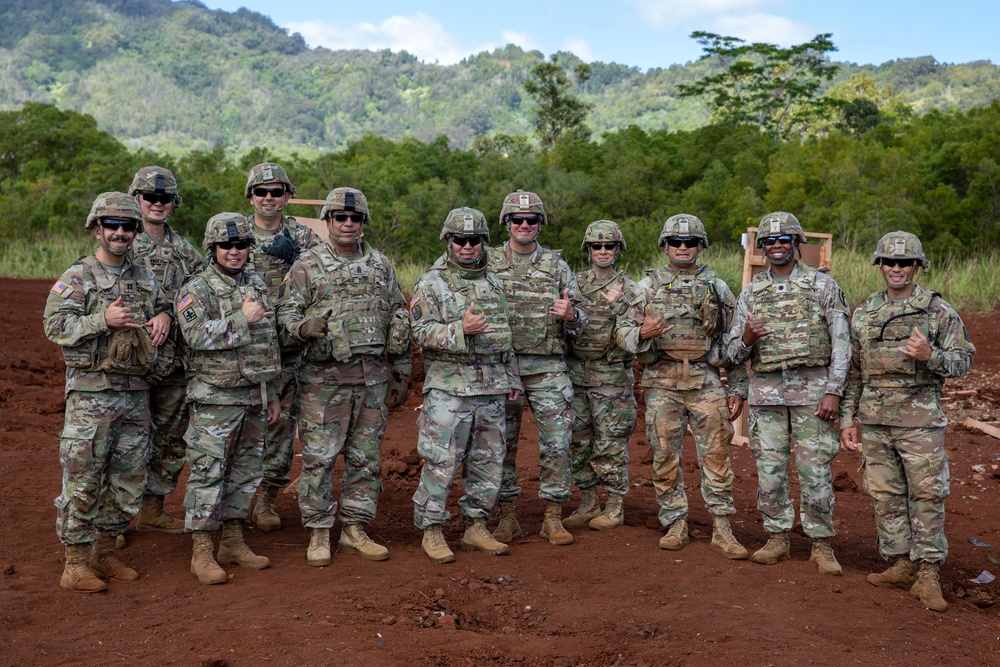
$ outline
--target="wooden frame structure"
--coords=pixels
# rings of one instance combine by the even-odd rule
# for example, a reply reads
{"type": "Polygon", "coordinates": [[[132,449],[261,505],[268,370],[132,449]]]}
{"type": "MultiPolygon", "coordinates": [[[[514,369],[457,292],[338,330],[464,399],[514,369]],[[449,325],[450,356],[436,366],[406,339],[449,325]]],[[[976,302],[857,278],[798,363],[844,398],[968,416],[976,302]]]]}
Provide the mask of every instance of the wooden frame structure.
{"type": "MultiPolygon", "coordinates": [[[[316,218],[293,216],[299,222],[306,225],[315,233],[325,240],[328,236],[328,229],[326,224],[323,220],[316,218]]],[[[293,198],[288,200],[288,205],[305,205],[321,207],[325,204],[325,200],[299,199],[293,198]]]]}

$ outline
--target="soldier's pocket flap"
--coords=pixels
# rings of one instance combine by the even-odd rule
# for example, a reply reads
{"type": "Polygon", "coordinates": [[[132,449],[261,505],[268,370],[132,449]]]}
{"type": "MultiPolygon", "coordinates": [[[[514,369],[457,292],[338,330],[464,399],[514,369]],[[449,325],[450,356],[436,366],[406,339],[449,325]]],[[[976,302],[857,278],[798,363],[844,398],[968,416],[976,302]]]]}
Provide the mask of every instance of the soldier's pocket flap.
{"type": "Polygon", "coordinates": [[[94,424],[89,425],[75,424],[66,424],[60,435],[60,438],[67,439],[92,441],[96,436],[98,429],[98,425],[94,424]]]}
{"type": "Polygon", "coordinates": [[[351,350],[348,335],[343,320],[328,320],[328,338],[332,348],[332,352],[334,359],[341,362],[346,361],[351,357],[351,350]]]}

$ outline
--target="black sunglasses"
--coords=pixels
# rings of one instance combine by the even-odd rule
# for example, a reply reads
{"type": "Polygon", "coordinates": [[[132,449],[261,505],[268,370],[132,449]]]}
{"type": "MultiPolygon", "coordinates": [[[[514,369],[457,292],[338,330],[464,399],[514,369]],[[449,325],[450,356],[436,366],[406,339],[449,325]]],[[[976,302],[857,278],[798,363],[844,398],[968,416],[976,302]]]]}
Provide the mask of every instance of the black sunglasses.
{"type": "Polygon", "coordinates": [[[593,243],[587,244],[591,250],[600,250],[602,249],[608,251],[616,249],[619,245],[615,242],[611,243],[593,243]]]}
{"type": "Polygon", "coordinates": [[[349,220],[356,223],[361,223],[365,220],[365,215],[361,213],[352,213],[348,214],[344,213],[337,213],[330,216],[332,219],[338,222],[345,222],[349,220]]]}
{"type": "Polygon", "coordinates": [[[264,187],[255,187],[252,191],[255,196],[262,198],[266,197],[269,194],[276,199],[284,196],[286,190],[282,187],[274,187],[270,188],[264,187]]]}
{"type": "Polygon", "coordinates": [[[537,225],[541,222],[541,218],[537,216],[533,216],[531,217],[520,218],[516,217],[511,217],[510,221],[513,226],[518,226],[524,224],[531,226],[537,225]]]}
{"type": "Polygon", "coordinates": [[[245,250],[250,247],[250,243],[247,241],[236,241],[234,242],[229,241],[225,242],[217,242],[215,247],[225,250],[237,249],[238,250],[245,250]]]}
{"type": "Polygon", "coordinates": [[[782,235],[775,237],[768,237],[760,240],[760,245],[767,247],[773,246],[776,242],[785,245],[792,244],[795,237],[788,235],[782,235]]]}
{"type": "Polygon", "coordinates": [[[893,268],[897,267],[904,268],[908,268],[913,266],[916,260],[912,258],[906,259],[891,259],[881,258],[881,265],[893,268]]]}
{"type": "Polygon", "coordinates": [[[164,205],[173,203],[174,199],[174,195],[165,193],[140,192],[139,195],[141,199],[151,204],[159,204],[164,205]]]}
{"type": "Polygon", "coordinates": [[[685,237],[683,238],[669,238],[666,240],[666,244],[673,248],[679,248],[683,247],[688,248],[698,248],[700,244],[700,240],[696,238],[691,238],[685,237]]]}
{"type": "Polygon", "coordinates": [[[100,221],[101,226],[106,229],[115,230],[121,230],[127,232],[132,232],[136,231],[138,227],[138,223],[134,220],[106,218],[100,221]]]}
{"type": "Polygon", "coordinates": [[[481,236],[451,236],[451,242],[461,247],[471,246],[474,247],[479,246],[483,240],[481,236]]]}

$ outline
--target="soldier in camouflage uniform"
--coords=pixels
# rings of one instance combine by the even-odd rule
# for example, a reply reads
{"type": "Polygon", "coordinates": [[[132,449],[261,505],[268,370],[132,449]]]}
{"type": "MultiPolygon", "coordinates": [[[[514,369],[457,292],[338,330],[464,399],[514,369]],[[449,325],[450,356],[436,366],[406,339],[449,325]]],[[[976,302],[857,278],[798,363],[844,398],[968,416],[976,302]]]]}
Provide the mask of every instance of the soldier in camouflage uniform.
{"type": "Polygon", "coordinates": [[[834,499],[830,466],[839,449],[836,420],[850,362],[847,297],[832,278],[795,259],[797,245],[807,241],[796,217],[783,211],[763,216],[756,239],[768,262],[768,269],[755,275],[738,297],[736,315],[729,333],[728,354],[737,364],[750,360],[749,405],[749,438],[758,473],[758,507],[764,518],[764,529],[771,535],[767,544],[750,557],[756,563],[773,564],[790,557],[789,533],[794,524],[794,509],[788,494],[788,471],[793,443],[801,491],[800,508],[803,532],[813,540],[810,559],[823,574],[842,575],[829,541],[835,533],[833,522],[834,499]]]}
{"type": "MultiPolygon", "coordinates": [[[[254,166],[248,174],[245,192],[255,211],[247,219],[252,225],[255,243],[250,256],[249,269],[256,272],[267,286],[270,303],[276,304],[280,286],[300,252],[319,245],[322,241],[310,228],[283,214],[282,209],[297,192],[283,168],[278,164],[266,162],[254,166]]],[[[281,527],[281,520],[275,509],[275,498],[278,491],[291,483],[288,475],[293,458],[298,414],[296,397],[297,387],[296,375],[301,364],[302,352],[300,343],[281,340],[281,413],[278,422],[268,426],[264,452],[261,491],[253,510],[253,518],[258,528],[267,532],[281,527]]]]}
{"type": "Polygon", "coordinates": [[[148,386],[145,377],[153,368],[171,331],[170,305],[152,272],[127,258],[127,252],[142,224],[142,214],[133,196],[110,191],[96,197],[84,227],[93,233],[99,245],[95,253],[76,260],[51,288],[44,311],[45,336],[61,347],[66,367],[66,412],[60,444],[60,462],[63,468],[62,492],[55,502],[57,510],[56,532],[65,547],[65,567],[59,585],[69,590],[90,594],[107,589],[99,577],[122,581],[136,580],[138,574],[113,556],[114,542],[139,510],[145,474],[144,467],[151,436],[148,386]]]}
{"type": "Polygon", "coordinates": [[[650,270],[627,297],[628,309],[619,322],[617,333],[620,346],[639,355],[646,365],[641,382],[645,390],[647,438],[653,449],[654,483],[661,525],[668,530],[658,543],[661,549],[678,550],[688,543],[688,505],[681,468],[683,441],[689,425],[694,436],[701,475],[701,492],[713,521],[711,549],[732,560],[746,559],[748,554],[732,534],[728,516],[735,513],[732,491],[734,477],[728,450],[734,432],[730,422],[743,410],[743,399],[737,395],[738,387],[746,383],[746,366],[726,363],[724,337],[732,321],[735,299],[730,289],[709,265],[696,263],[701,250],[709,245],[704,225],[698,217],[681,213],[666,220],[658,242],[668,256],[668,265],[650,270]],[[720,378],[719,367],[727,370],[730,386],[728,399],[720,378]]]}
{"type": "Polygon", "coordinates": [[[558,250],[552,250],[536,242],[540,227],[547,222],[542,201],[535,193],[518,191],[506,195],[499,222],[507,228],[510,238],[502,247],[488,249],[491,268],[503,284],[508,301],[510,322],[524,393],[506,405],[506,449],[500,498],[500,520],[493,536],[505,544],[522,535],[513,504],[520,494],[516,461],[525,398],[531,407],[539,433],[540,465],[540,497],[546,500],[545,516],[540,535],[556,545],[571,545],[574,539],[561,523],[561,505],[571,497],[570,445],[573,419],[573,391],[565,360],[566,336],[578,336],[587,325],[587,312],[575,277],[558,250]]]}
{"type": "Polygon", "coordinates": [[[209,258],[209,265],[186,282],[178,292],[175,303],[176,316],[185,342],[188,371],[187,397],[192,407],[186,435],[186,458],[190,471],[186,487],[186,529],[194,535],[191,571],[203,584],[225,584],[229,579],[220,565],[231,563],[253,569],[269,568],[270,559],[254,554],[244,542],[243,528],[250,518],[250,502],[262,478],[262,457],[266,428],[279,418],[280,362],[276,326],[265,283],[249,269],[248,259],[254,239],[250,221],[238,213],[221,213],[209,218],[202,247],[209,258]],[[222,524],[222,536],[217,559],[213,557],[212,533],[222,524]]]}
{"type": "Polygon", "coordinates": [[[632,355],[624,351],[615,343],[614,332],[617,317],[625,310],[623,294],[631,292],[634,282],[626,273],[614,267],[618,254],[626,249],[625,239],[618,225],[613,221],[601,220],[591,223],[586,230],[581,250],[589,253],[591,268],[575,273],[582,293],[589,302],[588,314],[589,322],[583,333],[571,340],[566,362],[573,387],[573,408],[574,418],[571,448],[571,466],[573,482],[581,492],[581,504],[562,524],[567,528],[589,527],[598,530],[607,530],[622,525],[624,519],[623,496],[628,492],[628,440],[635,427],[637,407],[633,391],[632,355]],[[609,494],[603,514],[599,503],[598,485],[609,494]]]}
{"type": "Polygon", "coordinates": [[[277,309],[282,339],[286,344],[305,345],[299,402],[302,469],[298,492],[302,523],[312,531],[306,562],[318,568],[332,563],[329,534],[337,516],[338,503],[333,496],[333,476],[338,457],[343,451],[344,469],[340,503],[341,533],[336,550],[376,561],[388,559],[388,550],[370,539],[363,528],[374,520],[380,489],[380,451],[389,408],[406,400],[406,386],[411,370],[407,308],[392,265],[384,255],[362,241],[363,225],[372,222],[367,200],[359,190],[343,187],[331,190],[320,213],[329,228],[329,240],[303,253],[289,274],[277,309]],[[390,381],[403,388],[387,406],[390,381]]]}
{"type": "MultiPolygon", "coordinates": [[[[185,521],[163,512],[164,496],[175,490],[184,462],[185,447],[183,437],[187,426],[188,414],[185,396],[186,379],[179,344],[180,339],[179,328],[174,328],[168,344],[174,347],[174,363],[150,378],[150,404],[153,432],[153,444],[147,468],[146,486],[135,528],[139,531],[183,532],[185,521]]],[[[200,253],[167,223],[171,215],[182,203],[172,171],[156,166],[142,167],[135,175],[129,189],[129,194],[135,196],[142,212],[143,230],[136,238],[131,249],[131,258],[155,273],[169,303],[173,303],[177,291],[187,278],[202,268],[204,260],[200,253]]]]}
{"type": "Polygon", "coordinates": [[[505,449],[505,399],[518,400],[521,387],[511,341],[507,304],[502,284],[489,269],[489,260],[483,244],[490,239],[485,215],[473,208],[452,209],[445,221],[440,235],[449,248],[416,284],[410,310],[413,337],[423,349],[425,365],[424,402],[419,418],[418,453],[424,460],[420,483],[413,497],[415,526],[424,531],[422,549],[430,559],[441,564],[456,560],[441,531],[450,516],[445,504],[459,466],[463,467],[462,478],[464,494],[458,501],[467,526],[462,542],[462,549],[500,555],[509,553],[509,546],[494,539],[485,526],[497,504],[505,449]]]}
{"type": "Polygon", "coordinates": [[[894,564],[882,573],[871,573],[866,580],[876,586],[907,589],[929,609],[944,612],[948,606],[941,593],[938,570],[949,552],[944,529],[944,501],[948,497],[950,481],[945,442],[946,417],[939,401],[945,378],[963,377],[970,369],[975,349],[959,315],[939,294],[914,283],[920,268],[930,269],[918,237],[898,230],[881,237],[872,262],[878,266],[887,288],[872,295],[855,310],[851,325],[852,364],[840,414],[841,438],[847,450],[863,452],[865,490],[873,498],[880,555],[894,564]],[[861,442],[857,438],[855,422],[861,423],[861,442]]]}

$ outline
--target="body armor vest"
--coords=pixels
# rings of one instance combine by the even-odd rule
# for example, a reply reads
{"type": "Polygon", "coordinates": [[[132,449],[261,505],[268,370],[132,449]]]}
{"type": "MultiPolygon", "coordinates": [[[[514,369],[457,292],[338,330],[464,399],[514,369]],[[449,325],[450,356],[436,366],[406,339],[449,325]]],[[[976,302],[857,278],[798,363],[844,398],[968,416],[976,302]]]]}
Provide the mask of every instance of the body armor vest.
{"type": "Polygon", "coordinates": [[[901,352],[915,327],[932,341],[936,336],[937,323],[928,312],[932,300],[940,294],[930,291],[923,291],[918,295],[899,303],[890,302],[883,291],[866,302],[860,323],[862,380],[865,385],[883,388],[908,388],[940,384],[940,377],[928,370],[925,362],[919,362],[901,352]]]}
{"type": "Polygon", "coordinates": [[[583,296],[592,302],[588,308],[588,323],[581,334],[573,339],[570,344],[573,355],[584,360],[605,359],[612,363],[626,361],[630,355],[616,345],[614,339],[614,331],[616,320],[616,304],[608,304],[600,293],[606,288],[615,285],[624,289],[624,273],[620,271],[614,273],[612,277],[603,281],[596,281],[591,285],[588,280],[592,274],[589,270],[577,274],[583,296]]]}
{"type": "MultiPolygon", "coordinates": [[[[141,235],[134,243],[132,249],[134,261],[140,262],[156,275],[169,302],[173,303],[177,292],[187,279],[186,271],[183,259],[170,243],[168,236],[164,237],[159,244],[154,243],[152,239],[146,235],[141,235]]],[[[172,232],[166,231],[167,236],[172,232]]]]}
{"type": "Polygon", "coordinates": [[[560,251],[543,248],[537,259],[531,263],[516,263],[509,259],[502,247],[489,249],[491,267],[504,284],[508,306],[513,350],[519,354],[552,355],[564,355],[566,348],[563,320],[549,312],[555,300],[561,297],[558,286],[560,251]]]}
{"type": "MultiPolygon", "coordinates": [[[[152,276],[128,260],[124,271],[120,276],[108,271],[93,254],[80,259],[78,263],[86,267],[92,276],[97,289],[97,297],[94,304],[95,312],[103,312],[121,296],[123,305],[132,311],[134,321],[144,323],[152,317],[156,291],[156,282],[152,276]]],[[[63,357],[67,367],[78,368],[87,372],[103,372],[131,375],[144,375],[152,369],[157,359],[158,349],[154,347],[149,361],[144,365],[135,364],[133,353],[125,363],[109,358],[109,348],[114,329],[90,339],[74,347],[62,347],[63,357]]],[[[139,335],[148,337],[148,332],[143,328],[134,330],[139,335]]]]}
{"type": "Polygon", "coordinates": [[[672,272],[669,267],[661,267],[647,271],[651,279],[653,294],[649,304],[655,317],[663,317],[664,325],[673,327],[654,339],[654,346],[667,358],[679,361],[704,361],[716,341],[720,328],[718,319],[721,313],[718,294],[709,281],[716,276],[710,268],[703,266],[696,272],[672,272]]]}
{"type": "Polygon", "coordinates": [[[248,269],[256,272],[267,286],[268,292],[272,299],[277,298],[277,291],[291,266],[291,264],[280,258],[264,252],[263,247],[269,245],[275,236],[283,234],[283,230],[287,227],[293,241],[297,242],[294,231],[299,225],[293,217],[284,217],[282,225],[277,230],[275,235],[268,235],[260,234],[254,223],[254,215],[249,215],[248,219],[254,232],[256,246],[251,251],[248,263],[248,269]]]}
{"type": "MultiPolygon", "coordinates": [[[[187,359],[190,372],[206,383],[225,388],[245,387],[272,380],[280,374],[281,367],[277,341],[277,333],[273,319],[264,318],[255,323],[249,325],[249,342],[235,349],[203,350],[189,349],[187,359]]],[[[246,295],[252,291],[256,293],[256,299],[267,307],[268,300],[266,287],[262,282],[250,277],[254,274],[244,274],[250,283],[245,285],[229,284],[214,267],[199,274],[206,282],[215,297],[211,311],[205,314],[208,320],[223,319],[242,309],[242,305],[246,295]]]]}
{"type": "Polygon", "coordinates": [[[812,267],[799,263],[796,275],[787,280],[775,281],[769,278],[766,272],[759,273],[752,279],[753,317],[774,332],[755,341],[751,359],[752,369],[756,372],[767,372],[804,367],[828,366],[832,350],[829,328],[822,317],[822,307],[813,290],[819,273],[812,267]]]}

